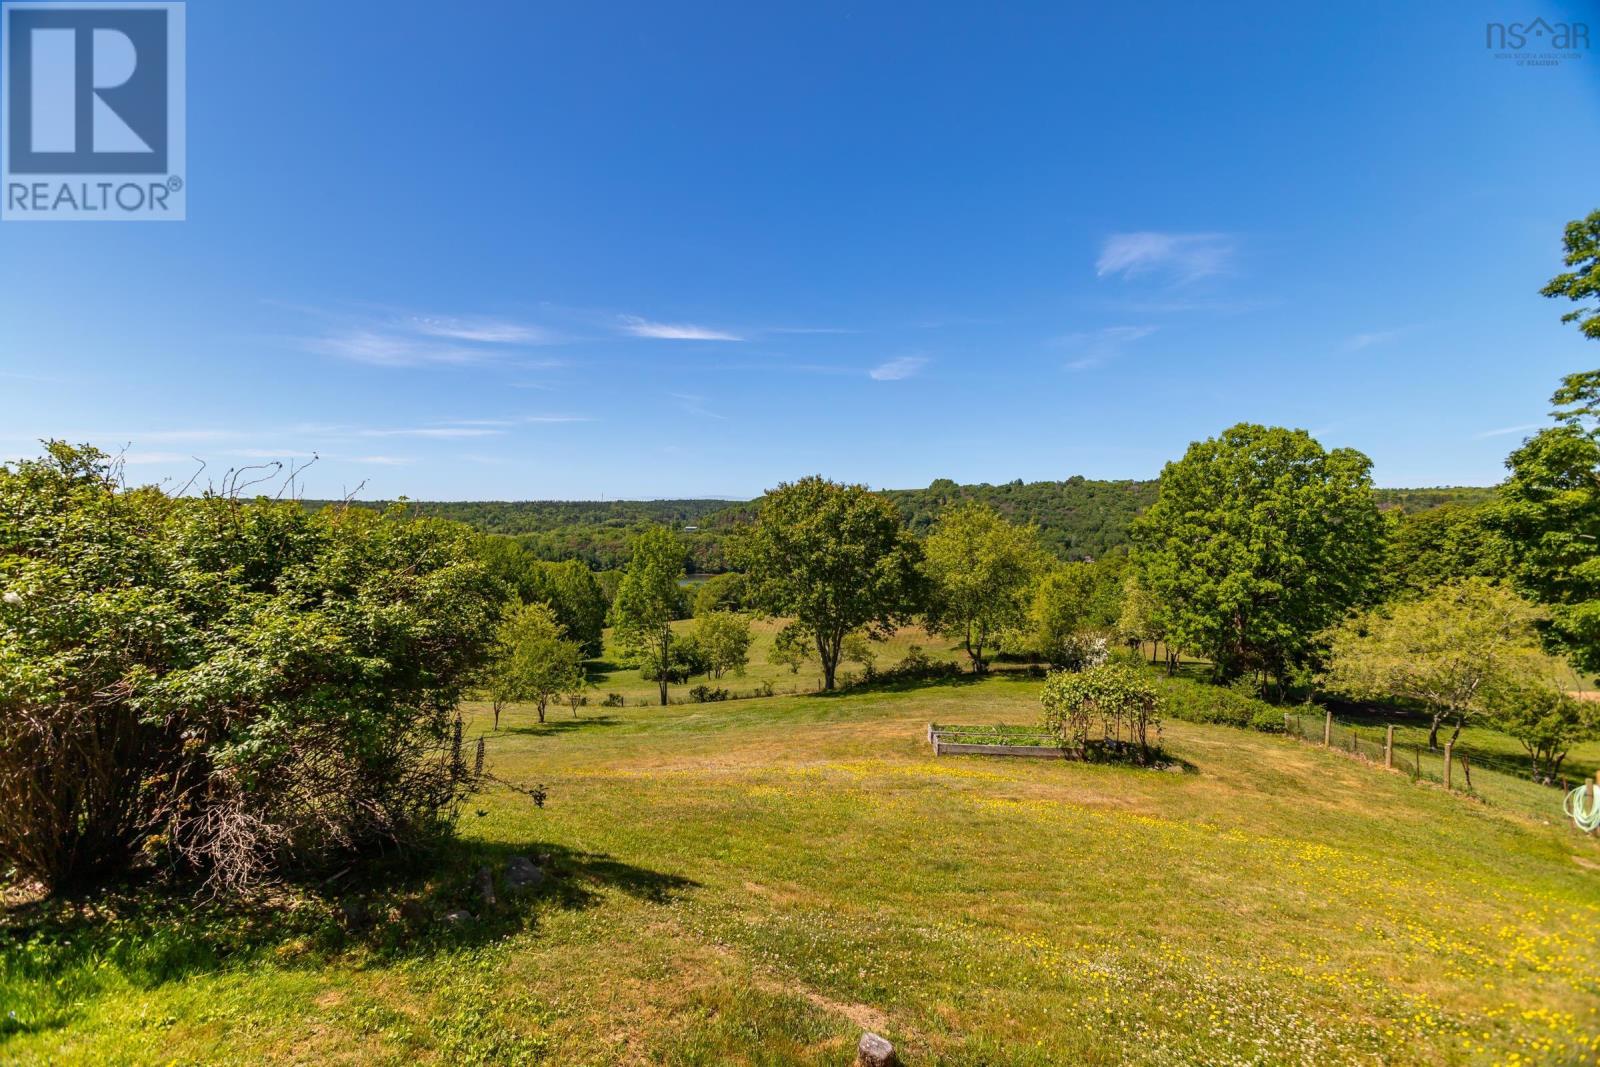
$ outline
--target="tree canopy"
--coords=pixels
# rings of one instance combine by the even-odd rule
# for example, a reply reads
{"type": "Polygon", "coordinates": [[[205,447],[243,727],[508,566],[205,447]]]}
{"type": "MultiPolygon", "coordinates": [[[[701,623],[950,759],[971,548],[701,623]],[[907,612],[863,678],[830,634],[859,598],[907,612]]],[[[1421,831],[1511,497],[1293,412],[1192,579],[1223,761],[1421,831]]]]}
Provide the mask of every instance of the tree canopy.
{"type": "Polygon", "coordinates": [[[1173,644],[1209,657],[1223,678],[1254,671],[1278,679],[1307,661],[1317,634],[1370,594],[1382,547],[1382,523],[1373,498],[1369,458],[1354,449],[1325,450],[1304,431],[1240,424],[1214,438],[1191,445],[1183,458],[1165,466],[1158,500],[1134,526],[1139,581],[1160,604],[1162,629],[1173,644]]]}
{"type": "MultiPolygon", "coordinates": [[[[1542,295],[1552,298],[1564,298],[1579,304],[1590,299],[1600,300],[1600,210],[1595,210],[1584,219],[1568,222],[1563,237],[1565,265],[1574,269],[1557,274],[1541,290],[1542,295]]],[[[1563,315],[1562,322],[1575,322],[1587,337],[1600,339],[1600,304],[1588,307],[1579,306],[1563,315]]]]}
{"type": "Polygon", "coordinates": [[[512,702],[531,702],[535,704],[539,723],[546,722],[546,708],[553,698],[579,689],[583,684],[582,648],[575,642],[567,639],[565,630],[548,604],[536,603],[511,606],[497,631],[497,655],[489,673],[496,729],[503,705],[512,702]]]}
{"type": "Polygon", "coordinates": [[[1321,681],[1328,690],[1364,700],[1398,697],[1424,704],[1431,714],[1429,746],[1436,746],[1439,727],[1448,717],[1455,720],[1457,734],[1465,720],[1484,711],[1491,694],[1532,683],[1543,666],[1535,625],[1542,613],[1510,589],[1477,577],[1444,582],[1423,596],[1360,613],[1344,621],[1328,634],[1328,666],[1321,681]]]}
{"type": "Polygon", "coordinates": [[[782,485],[763,496],[755,521],[734,544],[735,556],[748,574],[751,600],[766,612],[795,619],[794,626],[814,645],[823,668],[824,688],[833,690],[844,638],[857,628],[886,634],[905,621],[920,603],[920,547],[903,527],[894,504],[858,485],[846,486],[815,476],[782,485]]]}
{"type": "Polygon", "coordinates": [[[1045,564],[1045,552],[1033,527],[1013,525],[984,503],[966,502],[948,508],[923,545],[930,595],[926,619],[931,629],[959,637],[976,674],[986,668],[985,651],[1003,628],[1019,626],[1025,617],[1035,579],[1045,564]]]}
{"type": "Polygon", "coordinates": [[[676,536],[664,526],[650,526],[638,531],[631,542],[631,560],[618,588],[612,611],[618,637],[639,658],[647,676],[658,679],[660,702],[664,707],[668,702],[668,685],[672,664],[673,631],[670,624],[679,612],[681,596],[678,582],[684,575],[682,551],[676,536]]]}
{"type": "Polygon", "coordinates": [[[1567,653],[1581,669],[1600,672],[1600,370],[1568,375],[1553,397],[1557,425],[1536,433],[1506,460],[1511,474],[1502,487],[1501,500],[1491,520],[1509,542],[1518,587],[1552,609],[1547,635],[1552,649],[1567,653]]]}

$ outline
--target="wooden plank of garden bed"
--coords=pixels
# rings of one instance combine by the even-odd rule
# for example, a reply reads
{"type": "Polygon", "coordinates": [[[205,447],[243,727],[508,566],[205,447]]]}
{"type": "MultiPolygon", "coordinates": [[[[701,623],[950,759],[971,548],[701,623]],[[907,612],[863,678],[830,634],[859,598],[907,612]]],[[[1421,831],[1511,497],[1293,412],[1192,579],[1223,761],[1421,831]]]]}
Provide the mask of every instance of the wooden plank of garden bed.
{"type": "Polygon", "coordinates": [[[1009,745],[964,744],[935,741],[935,755],[960,754],[973,754],[1015,756],[1052,759],[1065,759],[1066,753],[1062,749],[1054,747],[1009,745]]]}

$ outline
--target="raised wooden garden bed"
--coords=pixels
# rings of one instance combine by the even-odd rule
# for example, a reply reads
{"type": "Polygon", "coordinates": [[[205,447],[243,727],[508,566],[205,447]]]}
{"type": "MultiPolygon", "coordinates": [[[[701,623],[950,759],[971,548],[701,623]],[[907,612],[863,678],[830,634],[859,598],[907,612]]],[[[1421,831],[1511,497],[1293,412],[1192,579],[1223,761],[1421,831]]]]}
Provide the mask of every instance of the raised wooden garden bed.
{"type": "Polygon", "coordinates": [[[928,740],[933,745],[935,756],[962,754],[992,755],[1052,759],[1065,759],[1068,755],[1055,735],[1039,728],[1012,726],[937,725],[929,723],[928,740]]]}

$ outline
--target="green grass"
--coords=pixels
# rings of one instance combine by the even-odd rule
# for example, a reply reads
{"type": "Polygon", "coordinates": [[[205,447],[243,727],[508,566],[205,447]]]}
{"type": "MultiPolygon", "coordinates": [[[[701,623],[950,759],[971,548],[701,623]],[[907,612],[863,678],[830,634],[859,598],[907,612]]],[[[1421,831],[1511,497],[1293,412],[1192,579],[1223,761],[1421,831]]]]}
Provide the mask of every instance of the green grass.
{"type": "MultiPolygon", "coordinates": [[[[815,660],[795,673],[787,666],[772,664],[768,659],[775,637],[788,620],[760,619],[752,621],[753,641],[746,669],[740,674],[728,673],[718,680],[699,675],[682,685],[671,685],[669,695],[672,700],[687,700],[690,689],[700,684],[727,689],[735,696],[750,696],[764,685],[770,685],[775,694],[796,695],[816,692],[822,688],[821,668],[815,660]]],[[[589,662],[588,700],[594,705],[613,692],[622,695],[628,705],[659,702],[658,684],[644,679],[638,669],[620,665],[621,657],[612,629],[605,630],[605,652],[601,659],[589,662]]],[[[885,641],[872,643],[878,670],[888,669],[903,659],[913,646],[920,646],[931,660],[967,663],[966,654],[948,639],[929,634],[919,626],[907,626],[885,641]]],[[[840,665],[840,682],[863,673],[860,664],[847,662],[840,665]]],[[[677,633],[686,634],[693,630],[694,620],[681,620],[671,624],[677,633]]]]}
{"type": "Polygon", "coordinates": [[[510,790],[491,791],[463,814],[464,842],[437,875],[375,889],[380,901],[414,900],[433,915],[471,900],[471,870],[514,852],[550,852],[555,879],[531,906],[498,909],[458,928],[379,913],[373,929],[345,934],[321,897],[262,919],[178,906],[11,937],[0,973],[0,1008],[18,1011],[0,1042],[0,1060],[27,1063],[291,1062],[637,1064],[841,1064],[864,1027],[889,1035],[908,1064],[1504,1063],[1594,1063],[1600,1031],[1600,844],[1563,824],[1547,790],[1543,817],[1441,791],[1284,737],[1171,721],[1163,741],[1187,770],[1177,773],[1065,762],[931,756],[926,723],[1035,724],[1039,683],[1005,677],[891,691],[606,711],[539,725],[521,708],[489,742],[490,769],[511,782],[550,788],[544,811],[510,790]]]}

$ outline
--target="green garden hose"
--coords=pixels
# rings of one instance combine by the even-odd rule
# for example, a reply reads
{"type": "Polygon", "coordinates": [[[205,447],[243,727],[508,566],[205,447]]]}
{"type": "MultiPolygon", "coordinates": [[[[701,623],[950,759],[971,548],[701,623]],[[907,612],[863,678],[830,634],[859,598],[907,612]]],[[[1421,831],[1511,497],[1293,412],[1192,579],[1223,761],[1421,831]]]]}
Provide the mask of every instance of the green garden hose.
{"type": "Polygon", "coordinates": [[[1573,789],[1564,800],[1563,811],[1573,819],[1576,825],[1583,831],[1592,833],[1600,828],[1600,785],[1585,784],[1573,789]]]}

